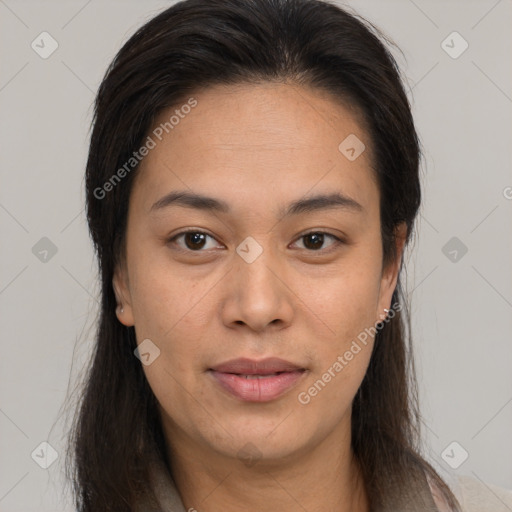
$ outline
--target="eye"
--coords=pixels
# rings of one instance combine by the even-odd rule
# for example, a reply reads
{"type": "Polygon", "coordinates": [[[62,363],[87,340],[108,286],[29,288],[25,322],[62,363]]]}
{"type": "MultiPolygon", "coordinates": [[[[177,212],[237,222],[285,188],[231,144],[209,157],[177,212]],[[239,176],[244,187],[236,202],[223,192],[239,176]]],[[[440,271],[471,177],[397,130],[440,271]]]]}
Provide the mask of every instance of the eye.
{"type": "Polygon", "coordinates": [[[179,233],[168,240],[169,243],[176,243],[177,240],[183,237],[183,241],[184,245],[177,244],[180,249],[186,251],[198,252],[202,252],[201,250],[207,246],[207,238],[215,239],[207,233],[201,231],[195,230],[190,230],[179,233]]]}
{"type": "Polygon", "coordinates": [[[298,240],[304,240],[303,244],[305,248],[311,251],[318,251],[322,250],[322,246],[324,243],[326,236],[334,241],[327,247],[335,247],[343,243],[343,240],[336,236],[326,232],[320,231],[313,231],[302,235],[298,240]]]}
{"type": "MultiPolygon", "coordinates": [[[[197,230],[189,230],[177,234],[168,240],[169,243],[175,243],[180,250],[191,252],[203,252],[202,249],[210,249],[213,247],[207,247],[207,239],[209,238],[215,240],[212,236],[205,232],[197,230]],[[183,245],[178,244],[177,241],[183,237],[183,245]]],[[[301,236],[298,240],[305,240],[304,248],[310,251],[321,251],[325,241],[325,237],[330,238],[333,242],[327,247],[334,247],[344,243],[343,240],[336,236],[326,232],[320,231],[312,231],[301,236]]]]}

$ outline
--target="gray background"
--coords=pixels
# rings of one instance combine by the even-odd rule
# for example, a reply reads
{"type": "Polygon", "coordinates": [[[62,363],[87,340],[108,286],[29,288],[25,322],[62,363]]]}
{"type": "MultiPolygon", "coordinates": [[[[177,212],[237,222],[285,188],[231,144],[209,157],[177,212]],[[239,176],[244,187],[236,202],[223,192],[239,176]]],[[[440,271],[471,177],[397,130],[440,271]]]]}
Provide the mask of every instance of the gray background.
{"type": "MultiPolygon", "coordinates": [[[[445,475],[467,474],[496,485],[512,489],[512,314],[512,267],[511,84],[511,0],[451,1],[395,1],[355,1],[348,4],[387,33],[403,50],[405,57],[394,51],[405,73],[417,125],[425,151],[423,167],[424,201],[414,244],[407,256],[407,286],[411,305],[425,427],[426,455],[445,475]],[[447,54],[441,43],[456,30],[470,45],[457,59],[447,54]],[[464,450],[470,455],[457,469],[450,468],[463,460],[464,450]]],[[[0,269],[0,303],[2,331],[0,405],[0,512],[73,510],[62,479],[63,438],[69,419],[63,410],[69,383],[74,384],[91,349],[98,293],[95,264],[83,213],[83,177],[94,94],[110,60],[135,29],[171,3],[163,1],[42,1],[0,0],[0,69],[1,153],[0,225],[3,240],[0,269]],[[43,60],[30,45],[45,30],[58,42],[58,50],[43,60]],[[39,443],[48,441],[59,456],[47,470],[34,461],[50,452],[39,443]],[[46,236],[58,251],[54,255],[48,242],[46,236]]],[[[462,40],[451,37],[443,45],[453,54],[462,48],[462,40]]]]}

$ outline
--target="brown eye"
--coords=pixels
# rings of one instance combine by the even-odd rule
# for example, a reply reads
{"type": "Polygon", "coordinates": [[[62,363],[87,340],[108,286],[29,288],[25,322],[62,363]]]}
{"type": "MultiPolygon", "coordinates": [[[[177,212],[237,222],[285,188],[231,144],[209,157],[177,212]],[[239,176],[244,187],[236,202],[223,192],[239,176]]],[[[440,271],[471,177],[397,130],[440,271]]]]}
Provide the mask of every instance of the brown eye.
{"type": "Polygon", "coordinates": [[[304,240],[303,244],[306,249],[310,251],[319,251],[325,249],[324,244],[327,237],[333,240],[333,243],[330,244],[327,249],[338,245],[344,242],[341,239],[331,234],[324,232],[319,231],[315,231],[302,235],[298,240],[304,240]]]}
{"type": "Polygon", "coordinates": [[[205,244],[206,235],[202,233],[195,233],[189,232],[184,235],[184,241],[187,248],[194,250],[203,248],[205,244]]]}
{"type": "Polygon", "coordinates": [[[177,243],[176,240],[183,238],[183,244],[177,244],[179,249],[184,251],[201,252],[205,252],[201,250],[207,245],[208,238],[214,239],[210,235],[204,232],[198,231],[194,231],[190,230],[188,231],[182,232],[172,237],[169,241],[169,243],[177,243]]]}

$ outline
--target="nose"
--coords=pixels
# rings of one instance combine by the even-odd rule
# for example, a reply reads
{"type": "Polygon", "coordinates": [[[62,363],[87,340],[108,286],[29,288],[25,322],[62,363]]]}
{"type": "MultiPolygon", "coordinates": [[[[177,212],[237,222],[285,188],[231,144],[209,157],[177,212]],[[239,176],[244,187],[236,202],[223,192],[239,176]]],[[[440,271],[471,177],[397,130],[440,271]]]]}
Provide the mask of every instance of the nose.
{"type": "Polygon", "coordinates": [[[294,294],[287,280],[283,267],[270,250],[264,250],[254,261],[250,262],[239,256],[235,256],[234,267],[227,277],[226,293],[222,308],[222,316],[224,324],[232,328],[236,326],[245,325],[255,332],[261,332],[270,326],[274,329],[280,330],[290,325],[294,313],[293,302],[294,294]]]}

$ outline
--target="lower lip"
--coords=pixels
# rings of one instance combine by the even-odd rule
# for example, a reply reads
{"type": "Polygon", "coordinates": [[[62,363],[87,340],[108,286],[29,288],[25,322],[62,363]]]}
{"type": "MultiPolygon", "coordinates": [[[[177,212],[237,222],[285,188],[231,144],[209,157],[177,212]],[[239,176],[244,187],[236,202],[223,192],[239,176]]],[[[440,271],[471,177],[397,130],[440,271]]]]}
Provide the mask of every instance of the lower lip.
{"type": "Polygon", "coordinates": [[[247,378],[243,376],[235,374],[225,373],[210,370],[210,372],[219,384],[232,395],[244,401],[255,402],[265,402],[273,400],[279,397],[294,386],[306,372],[302,371],[284,372],[277,375],[272,375],[261,378],[247,378]]]}

